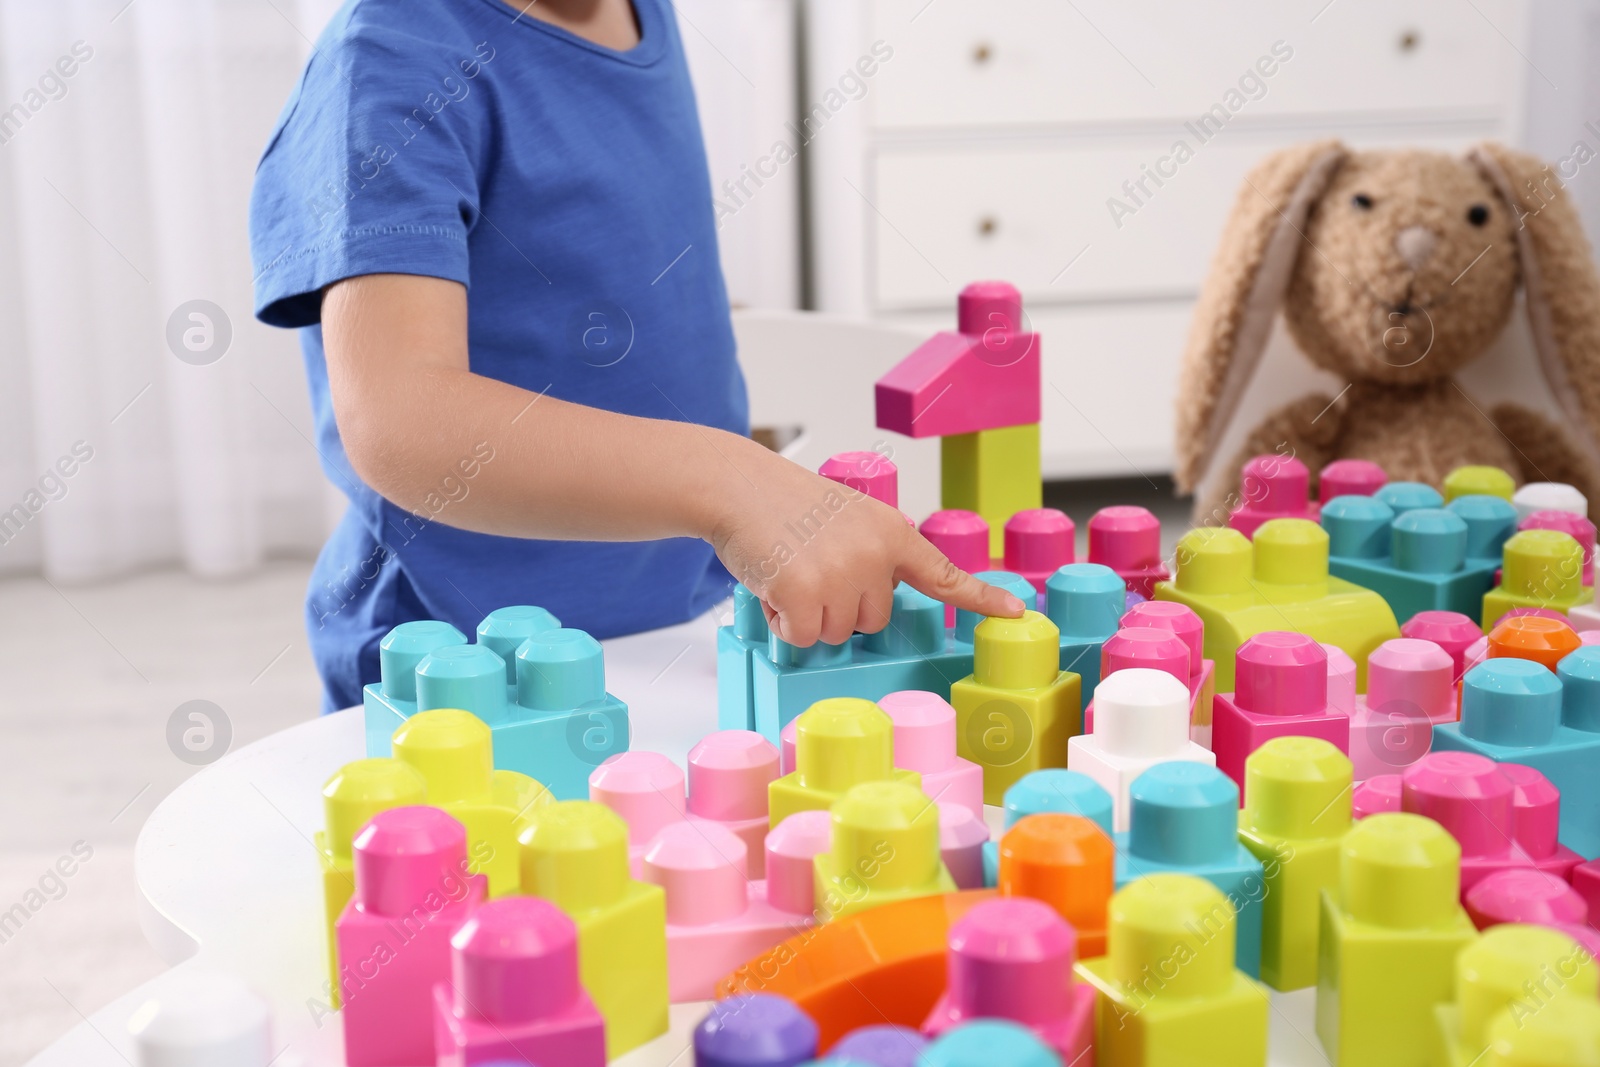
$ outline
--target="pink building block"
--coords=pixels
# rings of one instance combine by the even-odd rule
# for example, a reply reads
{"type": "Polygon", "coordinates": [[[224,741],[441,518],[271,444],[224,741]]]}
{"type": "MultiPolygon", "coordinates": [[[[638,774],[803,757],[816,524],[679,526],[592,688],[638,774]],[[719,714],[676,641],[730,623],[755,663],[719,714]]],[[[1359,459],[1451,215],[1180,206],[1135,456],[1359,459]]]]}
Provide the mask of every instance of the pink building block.
{"type": "Polygon", "coordinates": [[[757,732],[743,730],[726,730],[709,733],[688,752],[687,813],[691,820],[717,823],[738,836],[745,843],[749,878],[764,878],[764,841],[769,828],[768,784],[781,774],[779,750],[757,732]]]}
{"type": "Polygon", "coordinates": [[[464,826],[439,808],[407,805],[377,814],[352,842],[355,891],[335,925],[343,1001],[343,1028],[346,1062],[353,1067],[402,1067],[434,1061],[433,989],[451,974],[451,939],[485,898],[485,877],[468,875],[467,840],[464,826]]]}
{"type": "Polygon", "coordinates": [[[831,847],[831,817],[829,811],[817,809],[798,812],[787,817],[769,832],[765,844],[766,896],[769,903],[781,911],[794,915],[815,916],[815,887],[814,858],[831,847]]]}
{"type": "Polygon", "coordinates": [[[1401,635],[1406,638],[1430,641],[1437,645],[1451,657],[1454,678],[1458,680],[1465,674],[1467,651],[1484,637],[1482,629],[1472,618],[1456,612],[1439,610],[1431,610],[1418,613],[1401,626],[1401,635]]]}
{"type": "Polygon", "coordinates": [[[1400,812],[1402,808],[1402,783],[1400,774],[1385,774],[1372,777],[1354,787],[1352,795],[1352,818],[1358,820],[1375,814],[1400,812]]]}
{"type": "Polygon", "coordinates": [[[1155,582],[1167,580],[1172,576],[1161,558],[1160,521],[1146,508],[1135,506],[1109,506],[1095,513],[1088,522],[1088,561],[1109,567],[1126,583],[1128,591],[1149,600],[1153,595],[1155,582]]]}
{"type": "MultiPolygon", "coordinates": [[[[957,509],[948,509],[935,512],[921,524],[920,533],[959,568],[971,574],[991,569],[989,525],[983,517],[974,512],[957,509]]],[[[946,605],[945,627],[954,627],[956,608],[952,605],[946,605]]]]}
{"type": "Polygon", "coordinates": [[[1463,905],[1479,931],[1503,923],[1523,923],[1560,928],[1567,926],[1584,926],[1588,917],[1588,909],[1584,901],[1565,880],[1552,873],[1528,868],[1500,870],[1486,876],[1464,894],[1463,905]]]}
{"type": "Polygon", "coordinates": [[[662,886],[666,896],[669,997],[674,1002],[712,999],[716,982],[742,964],[813,924],[811,912],[795,913],[769,903],[766,883],[749,881],[745,844],[738,836],[717,823],[687,821],[664,827],[655,835],[643,857],[643,880],[662,886]]]}
{"type": "MultiPolygon", "coordinates": [[[[1180,681],[1191,691],[1191,723],[1196,692],[1191,685],[1190,648],[1183,639],[1171,631],[1147,626],[1122,627],[1103,644],[1101,652],[1101,681],[1121,670],[1139,668],[1158,670],[1168,674],[1180,681]]],[[[1084,711],[1084,734],[1094,733],[1094,703],[1091,698],[1084,711]]]]}
{"type": "Polygon", "coordinates": [[[1265,522],[1277,518],[1301,518],[1317,522],[1321,507],[1310,499],[1308,469],[1296,457],[1271,454],[1253,457],[1245,463],[1241,472],[1241,505],[1229,515],[1228,525],[1249,537],[1265,522]]]}
{"type": "Polygon", "coordinates": [[[956,715],[948,701],[934,693],[914,690],[906,690],[888,694],[876,702],[893,722],[894,767],[921,773],[923,791],[940,804],[953,804],[969,809],[981,822],[983,815],[983,776],[981,766],[957,756],[956,715]]]}
{"type": "Polygon", "coordinates": [[[1570,872],[1570,881],[1574,888],[1586,902],[1590,913],[1591,920],[1600,928],[1600,858],[1579,865],[1570,872]]]}
{"type": "Polygon", "coordinates": [[[1456,675],[1450,656],[1432,642],[1407,637],[1385,641],[1368,658],[1368,693],[1357,698],[1357,706],[1350,723],[1350,753],[1357,782],[1381,774],[1395,773],[1415,762],[1430,749],[1433,724],[1455,721],[1457,714],[1456,675]]]}
{"type": "Polygon", "coordinates": [[[797,768],[797,760],[796,751],[797,725],[798,717],[789,722],[780,732],[780,770],[783,775],[792,774],[797,768]]]}
{"type": "Polygon", "coordinates": [[[1351,722],[1345,714],[1327,707],[1327,656],[1321,646],[1307,635],[1287,632],[1265,632],[1247,639],[1236,652],[1235,693],[1218,695],[1214,705],[1212,749],[1216,757],[1216,766],[1231,778],[1243,794],[1246,758],[1267,741],[1280,736],[1303,736],[1324,739],[1349,754],[1351,722]]]}
{"type": "Polygon", "coordinates": [[[941,858],[959,889],[976,889],[984,887],[983,847],[989,840],[989,830],[981,815],[976,815],[966,806],[939,802],[941,858]]]}
{"type": "Polygon", "coordinates": [[[898,507],[898,474],[896,465],[887,457],[875,451],[851,451],[832,456],[821,465],[818,472],[823,477],[844,485],[892,507],[898,507]]]}
{"type": "Polygon", "coordinates": [[[1187,682],[1193,698],[1191,717],[1191,740],[1210,748],[1215,694],[1215,662],[1204,657],[1204,624],[1196,612],[1185,604],[1169,601],[1145,601],[1131,606],[1120,620],[1121,627],[1141,627],[1169,631],[1183,640],[1189,651],[1189,677],[1187,682]]]}
{"type": "Polygon", "coordinates": [[[434,986],[434,1028],[438,1067],[463,1067],[511,1060],[579,1067],[605,1067],[605,1023],[579,980],[576,925],[553,902],[531,896],[507,896],[482,905],[452,939],[451,980],[434,986]]]}
{"type": "Polygon", "coordinates": [[[1020,293],[1004,282],[978,282],[963,288],[958,299],[958,332],[940,332],[921,345],[876,382],[875,390],[876,420],[878,427],[916,438],[952,436],[1005,427],[1039,423],[1041,413],[1040,338],[1025,330],[1020,293]]]}
{"type": "Polygon", "coordinates": [[[1006,523],[1004,530],[1004,569],[1021,575],[1031,583],[1038,593],[1044,593],[1047,581],[1059,567],[1074,562],[1075,527],[1070,517],[1057,509],[1039,508],[1017,512],[1006,523]]]}
{"type": "Polygon", "coordinates": [[[1319,476],[1319,501],[1324,504],[1338,496],[1354,495],[1371,496],[1387,483],[1387,473],[1377,464],[1367,461],[1355,459],[1335,460],[1323,467],[1319,476]]]}
{"type": "Polygon", "coordinates": [[[1327,701],[1329,708],[1353,716],[1357,705],[1356,692],[1357,667],[1353,659],[1339,647],[1326,643],[1320,643],[1327,658],[1328,676],[1327,701]]]}
{"type": "Polygon", "coordinates": [[[1503,773],[1504,765],[1473,753],[1442,751],[1425,755],[1402,773],[1402,811],[1429,817],[1447,829],[1461,846],[1461,886],[1464,893],[1493,872],[1508,869],[1539,869],[1564,879],[1583,860],[1576,853],[1555,843],[1560,798],[1541,774],[1527,767],[1514,774],[1503,773]]]}
{"type": "Polygon", "coordinates": [[[1073,979],[1077,937],[1073,928],[1048,905],[1028,897],[1004,897],[977,904],[950,928],[947,988],[923,1025],[923,1032],[933,1037],[971,1020],[985,1018],[1007,1019],[1030,1029],[1067,1064],[1092,1063],[1094,988],[1073,979]]]}
{"type": "Polygon", "coordinates": [[[591,772],[589,779],[589,800],[605,805],[621,817],[628,826],[630,859],[634,877],[640,877],[640,861],[646,847],[659,830],[686,817],[687,807],[685,773],[671,759],[660,753],[633,749],[610,756],[591,772]]]}
{"type": "Polygon", "coordinates": [[[1583,550],[1582,586],[1594,586],[1594,563],[1596,543],[1596,525],[1585,516],[1567,512],[1551,510],[1535,511],[1522,520],[1518,527],[1519,531],[1534,529],[1554,530],[1568,534],[1578,541],[1583,550]]]}

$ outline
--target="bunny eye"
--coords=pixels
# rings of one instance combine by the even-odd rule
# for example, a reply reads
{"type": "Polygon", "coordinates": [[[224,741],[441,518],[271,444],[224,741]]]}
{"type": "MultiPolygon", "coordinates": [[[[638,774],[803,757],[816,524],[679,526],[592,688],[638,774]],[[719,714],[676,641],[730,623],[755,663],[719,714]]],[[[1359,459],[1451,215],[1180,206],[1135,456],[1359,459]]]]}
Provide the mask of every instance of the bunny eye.
{"type": "Polygon", "coordinates": [[[1363,210],[1370,209],[1373,205],[1373,201],[1370,196],[1364,193],[1356,193],[1352,198],[1352,202],[1354,206],[1363,210]]]}
{"type": "Polygon", "coordinates": [[[1467,213],[1467,218],[1470,224],[1476,227],[1481,227],[1487,222],[1490,213],[1488,207],[1482,204],[1477,204],[1470,207],[1467,213]]]}

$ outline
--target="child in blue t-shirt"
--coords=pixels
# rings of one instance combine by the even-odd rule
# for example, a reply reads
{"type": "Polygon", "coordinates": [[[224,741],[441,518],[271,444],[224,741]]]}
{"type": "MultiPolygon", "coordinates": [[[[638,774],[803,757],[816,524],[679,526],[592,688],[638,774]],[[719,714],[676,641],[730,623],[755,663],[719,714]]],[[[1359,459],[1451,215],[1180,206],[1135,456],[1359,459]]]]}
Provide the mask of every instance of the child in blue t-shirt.
{"type": "Polygon", "coordinates": [[[268,324],[300,328],[323,466],[352,504],[318,559],[306,605],[312,647],[332,708],[359,703],[361,684],[377,679],[377,643],[394,624],[418,618],[446,619],[468,634],[492,608],[526,602],[601,637],[677,623],[699,614],[729,594],[729,570],[754,588],[780,637],[801,646],[883,628],[895,582],[903,580],[945,601],[992,615],[1018,615],[1021,602],[958,571],[893,509],[864,497],[853,499],[805,546],[786,552],[784,530],[839,488],[747,439],[747,405],[719,266],[711,190],[694,100],[670,0],[348,0],[323,34],[269,142],[257,174],[250,213],[258,316],[268,324]]]}

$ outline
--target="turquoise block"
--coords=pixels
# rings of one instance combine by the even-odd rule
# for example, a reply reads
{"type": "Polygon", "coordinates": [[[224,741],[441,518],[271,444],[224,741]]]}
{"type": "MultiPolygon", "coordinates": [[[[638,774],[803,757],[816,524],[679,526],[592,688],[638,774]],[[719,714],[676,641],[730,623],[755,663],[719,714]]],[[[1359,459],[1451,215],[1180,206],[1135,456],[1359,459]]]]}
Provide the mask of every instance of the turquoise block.
{"type": "MultiPolygon", "coordinates": [[[[1062,813],[1082,816],[1091,819],[1110,837],[1113,833],[1113,801],[1109,793],[1095,780],[1080,772],[1056,768],[1029,772],[1006,790],[1003,799],[1003,833],[1027,815],[1046,813],[1062,813]]],[[[998,841],[989,841],[983,847],[985,884],[992,889],[998,882],[998,841]]]]}
{"type": "MultiPolygon", "coordinates": [[[[1004,571],[982,571],[972,575],[980,580],[1011,593],[1030,607],[1037,603],[1039,594],[1028,579],[1014,572],[1004,571]]],[[[957,609],[955,624],[955,638],[958,642],[969,645],[973,642],[975,628],[984,617],[975,612],[957,609]]]]}
{"type": "Polygon", "coordinates": [[[916,1060],[916,1067],[1062,1067],[1062,1059],[1031,1031],[1016,1023],[999,1019],[979,1018],[964,1023],[946,1032],[922,1051],[916,1060]]]}
{"type": "Polygon", "coordinates": [[[1134,779],[1130,786],[1130,830],[1116,835],[1115,890],[1138,878],[1157,873],[1182,873],[1204,878],[1228,896],[1236,911],[1236,966],[1254,979],[1260,975],[1262,906],[1267,890],[1262,863],[1238,842],[1239,794],[1237,784],[1212,765],[1189,762],[1159,763],[1134,779]]]}
{"type": "Polygon", "coordinates": [[[1100,564],[1077,563],[1062,566],[1046,582],[1044,613],[1057,625],[1061,635],[1061,669],[1080,675],[1080,711],[1086,706],[1099,682],[1103,644],[1117,631],[1127,606],[1126,584],[1113,570],[1100,564]]]}
{"type": "Polygon", "coordinates": [[[751,654],[764,652],[771,634],[759,599],[746,587],[741,584],[735,586],[733,598],[733,624],[718,629],[717,652],[718,729],[754,729],[754,708],[751,669],[751,654]]]}
{"type": "Polygon", "coordinates": [[[515,683],[515,669],[514,660],[516,651],[524,641],[535,634],[562,627],[560,621],[544,608],[533,606],[508,606],[491,611],[477,627],[477,643],[488,648],[506,663],[506,681],[508,685],[515,683]]]}
{"type": "Polygon", "coordinates": [[[1443,496],[1434,488],[1421,482],[1388,482],[1376,492],[1375,497],[1393,510],[1397,515],[1410,510],[1426,508],[1430,509],[1441,508],[1444,504],[1443,496]]]}

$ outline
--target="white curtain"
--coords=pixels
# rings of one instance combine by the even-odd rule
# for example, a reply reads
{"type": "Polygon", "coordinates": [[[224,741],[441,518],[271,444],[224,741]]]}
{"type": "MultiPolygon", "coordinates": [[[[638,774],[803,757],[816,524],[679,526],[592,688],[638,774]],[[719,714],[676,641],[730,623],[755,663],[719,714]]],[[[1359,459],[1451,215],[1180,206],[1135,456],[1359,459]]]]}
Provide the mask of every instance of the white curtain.
{"type": "MultiPolygon", "coordinates": [[[[329,0],[0,0],[0,573],[40,570],[52,580],[87,581],[150,566],[176,564],[202,575],[239,574],[275,553],[313,553],[340,512],[342,501],[318,470],[302,368],[294,336],[253,320],[246,209],[255,163],[315,38],[338,4],[329,0]]],[[[746,78],[763,83],[761,113],[713,105],[706,114],[716,183],[765,151],[792,111],[792,85],[762,56],[793,62],[793,0],[684,0],[679,19],[702,100],[752,99],[746,78]]],[[[797,167],[724,227],[724,261],[737,301],[757,306],[793,307],[798,296],[797,167]]]]}

